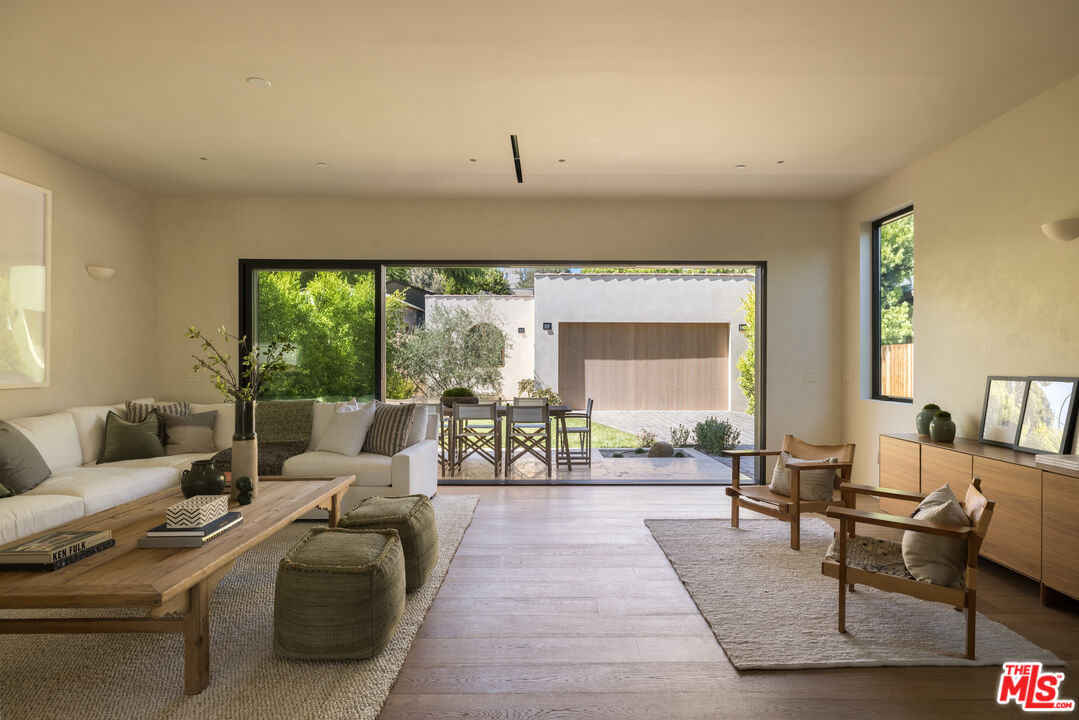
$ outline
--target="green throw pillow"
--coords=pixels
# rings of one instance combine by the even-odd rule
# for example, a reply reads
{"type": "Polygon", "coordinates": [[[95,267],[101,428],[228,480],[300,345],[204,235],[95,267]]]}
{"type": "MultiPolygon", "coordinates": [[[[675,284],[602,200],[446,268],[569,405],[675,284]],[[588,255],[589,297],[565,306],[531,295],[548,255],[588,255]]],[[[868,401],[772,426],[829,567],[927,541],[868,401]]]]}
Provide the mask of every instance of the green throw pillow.
{"type": "Polygon", "coordinates": [[[127,460],[163,456],[165,452],[158,434],[159,422],[157,410],[153,410],[141,422],[133,423],[125,420],[114,412],[110,411],[106,419],[104,447],[98,464],[127,460]]]}
{"type": "Polygon", "coordinates": [[[15,493],[11,490],[5,486],[0,485],[0,499],[13,496],[15,493]]]}

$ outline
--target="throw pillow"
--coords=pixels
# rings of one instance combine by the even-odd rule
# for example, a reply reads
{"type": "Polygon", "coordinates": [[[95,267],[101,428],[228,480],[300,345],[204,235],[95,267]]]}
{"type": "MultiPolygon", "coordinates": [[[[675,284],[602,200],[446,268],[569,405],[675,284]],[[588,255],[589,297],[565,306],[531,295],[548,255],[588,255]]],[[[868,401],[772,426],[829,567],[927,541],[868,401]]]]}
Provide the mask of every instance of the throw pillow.
{"type": "Polygon", "coordinates": [[[315,402],[312,409],[312,417],[311,434],[308,444],[308,450],[315,450],[338,409],[344,407],[358,408],[359,404],[354,397],[352,400],[341,402],[315,402]]]}
{"type": "Polygon", "coordinates": [[[371,402],[359,407],[347,406],[338,408],[328,427],[320,439],[316,450],[336,453],[351,456],[357,456],[363,447],[375,413],[375,404],[371,402]]]}
{"type": "Polygon", "coordinates": [[[5,486],[0,485],[0,499],[13,496],[15,493],[11,490],[5,486]]]}
{"type": "Polygon", "coordinates": [[[166,413],[173,415],[186,415],[190,413],[190,403],[186,401],[176,402],[146,402],[141,400],[125,401],[126,415],[126,421],[134,423],[143,422],[150,412],[156,409],[160,415],[166,413]]]}
{"type": "Polygon", "coordinates": [[[142,422],[134,423],[125,420],[115,413],[110,411],[106,419],[104,446],[98,464],[124,460],[163,456],[165,454],[158,432],[159,418],[156,410],[152,410],[142,422]]]}
{"type": "Polygon", "coordinates": [[[390,456],[395,455],[407,447],[407,440],[414,418],[421,406],[414,404],[393,404],[377,403],[372,421],[361,451],[390,456]]]}
{"type": "Polygon", "coordinates": [[[31,441],[16,428],[7,422],[0,421],[0,483],[13,494],[24,492],[33,488],[51,475],[51,470],[40,453],[31,441]]]}
{"type": "Polygon", "coordinates": [[[214,438],[217,410],[208,412],[183,415],[161,413],[161,420],[164,427],[166,439],[165,448],[165,455],[175,455],[191,453],[216,453],[214,438]]]}
{"type": "Polygon", "coordinates": [[[420,442],[425,439],[427,434],[428,416],[429,411],[427,407],[420,405],[409,431],[409,434],[406,443],[406,447],[410,447],[420,442]]]}
{"type": "MultiPolygon", "coordinates": [[[[815,469],[800,471],[799,494],[801,500],[812,501],[829,501],[833,499],[834,491],[835,470],[827,469],[815,469]]],[[[790,471],[786,464],[794,458],[784,450],[777,461],[769,487],[773,492],[790,497],[790,471]]],[[[836,456],[819,461],[824,462],[837,462],[836,456]]]]}
{"type": "MultiPolygon", "coordinates": [[[[922,582],[954,587],[960,585],[966,562],[966,544],[963,540],[913,531],[905,531],[902,541],[903,560],[912,576],[922,582]]],[[[916,519],[953,525],[970,526],[968,518],[949,487],[945,486],[926,497],[912,516],[916,519]]]]}

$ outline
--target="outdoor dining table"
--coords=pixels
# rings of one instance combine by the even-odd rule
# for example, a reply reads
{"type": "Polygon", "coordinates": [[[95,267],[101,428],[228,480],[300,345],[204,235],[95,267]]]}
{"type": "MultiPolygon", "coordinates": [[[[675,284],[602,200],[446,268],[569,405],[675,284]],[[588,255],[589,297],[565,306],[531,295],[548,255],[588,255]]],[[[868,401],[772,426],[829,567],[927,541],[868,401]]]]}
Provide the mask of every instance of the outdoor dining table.
{"type": "MultiPolygon", "coordinates": [[[[572,458],[568,450],[569,446],[566,415],[574,410],[569,405],[548,405],[548,412],[557,425],[557,431],[561,437],[563,445],[566,449],[565,463],[568,471],[572,471],[572,458]]],[[[443,403],[442,408],[442,420],[448,419],[450,428],[448,450],[450,454],[450,466],[452,475],[452,457],[455,440],[455,427],[452,421],[453,413],[453,407],[446,407],[443,403]]],[[[506,417],[508,406],[500,403],[497,407],[497,412],[500,420],[506,417]]],[[[557,458],[559,453],[555,452],[556,465],[562,464],[557,458]]]]}

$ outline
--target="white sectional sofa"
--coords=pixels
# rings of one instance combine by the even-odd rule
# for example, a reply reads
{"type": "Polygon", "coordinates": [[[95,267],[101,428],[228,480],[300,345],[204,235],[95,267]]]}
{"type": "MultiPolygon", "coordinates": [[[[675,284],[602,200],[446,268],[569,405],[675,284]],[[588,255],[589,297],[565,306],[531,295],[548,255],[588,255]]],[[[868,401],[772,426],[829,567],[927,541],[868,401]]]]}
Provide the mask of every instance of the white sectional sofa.
{"type": "MultiPolygon", "coordinates": [[[[7,543],[180,484],[178,475],[195,460],[213,458],[213,453],[177,455],[97,464],[104,440],[105,419],[109,410],[124,414],[124,404],[74,408],[53,414],[7,420],[32,442],[51,470],[51,476],[29,491],[0,500],[0,543],[7,543]]],[[[344,509],[372,495],[398,496],[421,493],[432,497],[437,491],[437,414],[420,412],[418,422],[424,423],[423,439],[391,457],[367,453],[351,456],[309,450],[285,462],[284,474],[293,476],[355,474],[356,480],[345,497],[344,509]]],[[[191,413],[218,410],[215,426],[215,445],[219,451],[231,446],[235,411],[230,403],[209,405],[192,404],[191,413]]]]}

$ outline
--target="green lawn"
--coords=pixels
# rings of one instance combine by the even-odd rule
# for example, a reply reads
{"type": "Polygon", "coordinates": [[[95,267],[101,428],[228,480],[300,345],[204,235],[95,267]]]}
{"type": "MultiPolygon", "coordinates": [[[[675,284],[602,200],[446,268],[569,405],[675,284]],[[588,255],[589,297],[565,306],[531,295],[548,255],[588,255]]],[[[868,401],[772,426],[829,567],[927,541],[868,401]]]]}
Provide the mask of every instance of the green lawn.
{"type": "MultiPolygon", "coordinates": [[[[592,427],[592,443],[594,448],[635,448],[639,445],[635,435],[609,426],[593,422],[592,427]]],[[[582,419],[575,419],[571,418],[567,420],[569,426],[583,426],[586,422],[582,419]]]]}

